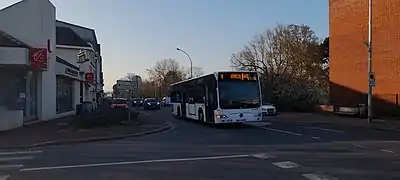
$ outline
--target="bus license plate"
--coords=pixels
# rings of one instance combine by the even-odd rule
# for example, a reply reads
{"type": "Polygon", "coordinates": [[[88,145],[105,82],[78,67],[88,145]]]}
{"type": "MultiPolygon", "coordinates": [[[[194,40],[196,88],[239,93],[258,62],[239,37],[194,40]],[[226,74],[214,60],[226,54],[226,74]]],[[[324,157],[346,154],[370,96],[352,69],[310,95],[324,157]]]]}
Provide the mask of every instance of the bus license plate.
{"type": "Polygon", "coordinates": [[[235,121],[239,122],[243,122],[247,120],[245,119],[238,119],[235,121]]]}

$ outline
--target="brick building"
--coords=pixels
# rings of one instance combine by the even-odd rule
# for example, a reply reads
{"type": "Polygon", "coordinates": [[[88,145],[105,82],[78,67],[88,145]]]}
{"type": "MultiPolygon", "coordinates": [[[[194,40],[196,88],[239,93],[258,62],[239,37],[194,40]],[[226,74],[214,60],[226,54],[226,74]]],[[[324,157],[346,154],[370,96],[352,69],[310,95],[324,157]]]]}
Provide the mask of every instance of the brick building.
{"type": "MultiPolygon", "coordinates": [[[[330,50],[330,64],[331,97],[332,103],[335,107],[356,107],[360,103],[366,104],[368,88],[367,61],[368,57],[367,48],[364,42],[368,42],[368,0],[329,0],[330,50]]],[[[372,63],[376,81],[376,86],[373,90],[374,97],[373,102],[374,111],[379,112],[383,110],[389,110],[398,106],[398,95],[400,92],[400,0],[374,0],[372,5],[373,9],[373,29],[372,40],[373,47],[372,63]]]]}

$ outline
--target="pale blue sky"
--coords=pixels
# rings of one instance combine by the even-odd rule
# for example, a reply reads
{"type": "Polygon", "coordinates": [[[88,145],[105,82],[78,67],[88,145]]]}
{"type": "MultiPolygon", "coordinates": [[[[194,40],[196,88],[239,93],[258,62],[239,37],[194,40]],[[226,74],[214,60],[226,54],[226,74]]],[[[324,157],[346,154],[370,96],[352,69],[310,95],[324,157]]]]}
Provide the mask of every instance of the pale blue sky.
{"type": "MultiPolygon", "coordinates": [[[[175,51],[177,46],[191,54],[194,66],[201,67],[207,72],[230,69],[229,62],[231,54],[238,51],[256,34],[279,23],[290,24],[308,24],[321,38],[328,35],[328,0],[50,0],[57,7],[57,19],[95,29],[102,48],[103,64],[106,84],[104,90],[110,90],[116,79],[123,77],[127,72],[137,73],[147,78],[146,68],[151,68],[157,60],[168,58],[174,58],[183,65],[189,66],[189,61],[183,53],[175,51]]],[[[0,8],[5,7],[19,0],[0,0],[0,8]]]]}

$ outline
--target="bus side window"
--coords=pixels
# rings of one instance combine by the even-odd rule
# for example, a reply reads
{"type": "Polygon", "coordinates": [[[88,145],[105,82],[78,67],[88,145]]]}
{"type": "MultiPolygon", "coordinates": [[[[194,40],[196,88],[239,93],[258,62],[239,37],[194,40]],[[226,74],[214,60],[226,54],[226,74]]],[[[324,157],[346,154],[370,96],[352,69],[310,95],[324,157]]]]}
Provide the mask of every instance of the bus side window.
{"type": "Polygon", "coordinates": [[[180,93],[176,91],[172,91],[174,92],[171,92],[170,98],[171,96],[171,102],[177,103],[175,102],[180,102],[180,93]]]}

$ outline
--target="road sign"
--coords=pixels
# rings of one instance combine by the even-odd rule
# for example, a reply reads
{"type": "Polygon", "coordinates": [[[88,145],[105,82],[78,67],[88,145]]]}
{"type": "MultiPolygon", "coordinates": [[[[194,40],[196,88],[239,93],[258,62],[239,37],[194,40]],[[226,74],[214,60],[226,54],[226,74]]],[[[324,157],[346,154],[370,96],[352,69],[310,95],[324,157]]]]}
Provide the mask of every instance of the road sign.
{"type": "Polygon", "coordinates": [[[369,81],[369,86],[371,87],[375,87],[376,86],[376,82],[374,81],[369,81]]]}

